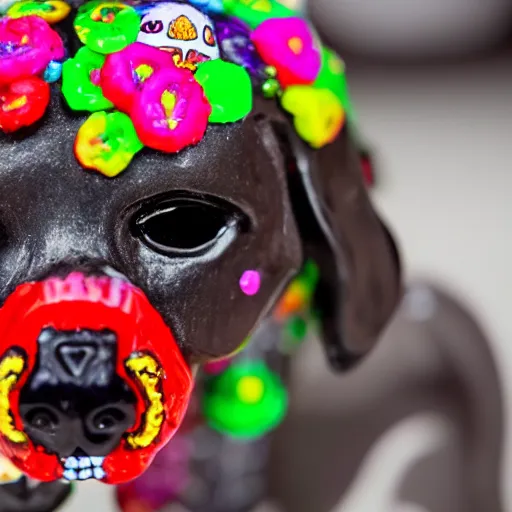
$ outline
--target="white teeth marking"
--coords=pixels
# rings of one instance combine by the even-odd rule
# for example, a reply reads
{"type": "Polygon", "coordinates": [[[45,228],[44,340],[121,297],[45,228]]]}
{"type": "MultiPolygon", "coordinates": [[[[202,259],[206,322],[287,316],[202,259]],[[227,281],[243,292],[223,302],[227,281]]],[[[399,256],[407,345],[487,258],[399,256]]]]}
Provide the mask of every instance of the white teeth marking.
{"type": "Polygon", "coordinates": [[[98,480],[102,480],[106,475],[105,471],[100,467],[95,467],[93,470],[94,478],[98,480]]]}
{"type": "Polygon", "coordinates": [[[64,470],[63,476],[66,480],[71,481],[73,481],[77,479],[77,473],[73,469],[69,469],[65,471],[64,470]]]}
{"type": "Polygon", "coordinates": [[[91,462],[90,458],[86,457],[80,457],[78,463],[79,468],[83,469],[92,467],[91,466],[91,462]]]}
{"type": "Polygon", "coordinates": [[[100,480],[105,479],[106,474],[102,467],[104,457],[69,457],[64,460],[64,466],[65,470],[63,474],[63,478],[69,481],[82,480],[87,480],[93,478],[100,480]]]}
{"type": "Polygon", "coordinates": [[[104,457],[90,457],[90,460],[93,466],[96,467],[101,467],[103,463],[104,459],[104,457]]]}
{"type": "Polygon", "coordinates": [[[64,467],[68,469],[74,469],[78,468],[79,462],[77,458],[75,457],[68,457],[65,462],[65,463],[64,467]]]}
{"type": "Polygon", "coordinates": [[[78,474],[78,480],[85,480],[89,479],[93,477],[93,473],[91,469],[82,469],[78,474]]]}

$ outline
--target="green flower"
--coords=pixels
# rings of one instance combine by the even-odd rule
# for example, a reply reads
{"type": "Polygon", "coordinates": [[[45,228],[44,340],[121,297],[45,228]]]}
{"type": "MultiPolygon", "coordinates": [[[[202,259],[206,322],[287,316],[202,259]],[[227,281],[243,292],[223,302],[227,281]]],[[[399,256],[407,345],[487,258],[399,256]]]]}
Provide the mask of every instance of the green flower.
{"type": "Polygon", "coordinates": [[[201,85],[212,108],[212,112],[209,118],[210,123],[227,123],[239,121],[249,114],[252,110],[253,98],[252,84],[248,73],[243,67],[219,59],[204,62],[198,68],[195,78],[201,85]]]}
{"type": "Polygon", "coordinates": [[[101,0],[95,0],[83,4],[78,10],[74,23],[75,30],[81,42],[93,51],[103,54],[108,54],[116,52],[136,41],[140,27],[140,18],[134,8],[120,2],[108,2],[101,0]]]}
{"type": "Polygon", "coordinates": [[[105,98],[99,85],[99,72],[105,60],[104,56],[94,52],[83,46],[76,54],[74,58],[67,60],[63,65],[62,88],[62,92],[70,108],[79,111],[88,111],[92,112],[110,109],[114,106],[110,101],[105,98]]]}
{"type": "Polygon", "coordinates": [[[271,371],[263,361],[243,361],[232,365],[223,374],[210,378],[206,383],[206,390],[203,399],[203,410],[207,423],[216,430],[232,437],[244,439],[255,439],[263,436],[278,426],[285,417],[288,403],[287,392],[278,375],[271,371]]]}

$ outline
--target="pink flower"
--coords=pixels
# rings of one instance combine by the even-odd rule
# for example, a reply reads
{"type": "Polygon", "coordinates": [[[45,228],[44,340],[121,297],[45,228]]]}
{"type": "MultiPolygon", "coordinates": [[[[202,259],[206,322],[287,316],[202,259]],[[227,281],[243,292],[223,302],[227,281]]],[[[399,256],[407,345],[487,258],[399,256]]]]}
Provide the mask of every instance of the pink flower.
{"type": "Polygon", "coordinates": [[[278,79],[284,88],[293,85],[310,85],[316,80],[321,69],[322,60],[320,47],[307,22],[300,18],[271,18],[259,25],[252,34],[251,38],[265,64],[273,66],[277,69],[278,79]]]}
{"type": "Polygon", "coordinates": [[[65,54],[63,42],[58,33],[53,30],[46,21],[37,16],[27,16],[15,19],[7,17],[0,19],[0,84],[7,84],[19,79],[36,75],[44,71],[50,61],[63,59],[65,54]]]}
{"type": "Polygon", "coordinates": [[[203,137],[206,131],[212,108],[205,95],[203,89],[190,70],[178,67],[174,65],[154,73],[144,82],[141,92],[135,96],[135,102],[131,110],[131,116],[138,136],[145,145],[151,148],[168,153],[175,153],[188,146],[197,144],[203,137]]]}
{"type": "Polygon", "coordinates": [[[172,54],[142,43],[132,43],[120,51],[108,55],[101,70],[100,83],[104,96],[112,102],[121,111],[129,114],[133,104],[135,95],[141,90],[145,81],[150,78],[152,74],[166,67],[175,67],[172,54]]]}

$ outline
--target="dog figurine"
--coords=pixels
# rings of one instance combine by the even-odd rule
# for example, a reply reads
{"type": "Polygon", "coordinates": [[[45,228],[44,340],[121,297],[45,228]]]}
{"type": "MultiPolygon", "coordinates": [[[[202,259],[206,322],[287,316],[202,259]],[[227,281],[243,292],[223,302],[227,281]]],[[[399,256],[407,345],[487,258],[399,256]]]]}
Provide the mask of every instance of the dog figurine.
{"type": "Polygon", "coordinates": [[[399,256],[392,237],[371,206],[362,175],[360,146],[342,60],[323,44],[307,20],[274,0],[223,0],[92,2],[68,5],[62,0],[7,2],[0,23],[0,361],[0,451],[27,479],[54,484],[59,501],[66,483],[90,479],[122,486],[142,475],[177,432],[189,406],[197,401],[210,429],[230,439],[265,439],[286,412],[285,366],[271,356],[278,344],[266,341],[265,329],[278,328],[303,314],[318,330],[334,370],[349,370],[372,349],[401,296],[399,256]],[[237,401],[223,399],[236,391],[237,401]]]}

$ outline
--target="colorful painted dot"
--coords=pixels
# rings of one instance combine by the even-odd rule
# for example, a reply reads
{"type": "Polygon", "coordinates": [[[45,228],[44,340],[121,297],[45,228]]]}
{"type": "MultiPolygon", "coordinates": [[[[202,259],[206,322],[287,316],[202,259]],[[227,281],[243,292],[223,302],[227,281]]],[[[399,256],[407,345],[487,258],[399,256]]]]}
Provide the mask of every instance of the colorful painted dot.
{"type": "Polygon", "coordinates": [[[276,97],[281,90],[280,84],[279,83],[276,79],[270,78],[268,80],[263,83],[262,90],[263,94],[266,99],[271,99],[276,97]]]}
{"type": "Polygon", "coordinates": [[[48,65],[44,72],[44,76],[43,77],[45,81],[49,83],[53,83],[57,81],[61,78],[62,72],[62,63],[55,61],[51,61],[48,65]]]}
{"type": "Polygon", "coordinates": [[[259,291],[261,284],[261,277],[259,272],[254,270],[246,270],[242,275],[239,282],[240,287],[243,293],[248,296],[252,296],[256,295],[259,291]]]}
{"type": "Polygon", "coordinates": [[[288,45],[289,47],[295,55],[300,55],[304,49],[304,45],[301,38],[299,37],[293,37],[289,40],[288,45]]]}
{"type": "MultiPolygon", "coordinates": [[[[136,94],[130,114],[140,140],[146,145],[154,149],[168,153],[177,153],[186,147],[199,143],[205,134],[212,109],[200,85],[189,70],[177,67],[173,63],[170,67],[154,72],[149,80],[145,81],[140,94],[136,94]]],[[[167,52],[157,51],[163,54],[167,52]]]]}

